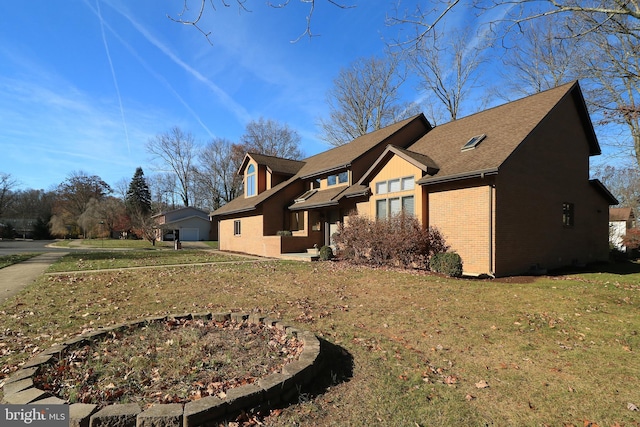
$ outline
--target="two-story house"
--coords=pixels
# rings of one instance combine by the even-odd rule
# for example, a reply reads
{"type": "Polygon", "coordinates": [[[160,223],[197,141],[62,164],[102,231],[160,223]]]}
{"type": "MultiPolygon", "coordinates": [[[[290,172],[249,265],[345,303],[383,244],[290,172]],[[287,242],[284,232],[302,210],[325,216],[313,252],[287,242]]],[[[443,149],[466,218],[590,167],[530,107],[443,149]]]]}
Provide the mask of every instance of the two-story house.
{"type": "Polygon", "coordinates": [[[297,162],[281,164],[283,160],[247,154],[239,173],[244,176],[244,194],[211,214],[219,223],[220,249],[274,257],[287,252],[302,252],[314,245],[331,244],[331,237],[348,214],[354,211],[375,218],[383,218],[403,210],[418,217],[425,227],[432,226],[440,230],[453,250],[462,256],[465,274],[511,275],[526,272],[533,268],[550,268],[606,260],[608,256],[608,206],[617,202],[598,180],[589,180],[589,157],[601,153],[579,85],[575,82],[432,128],[422,114],[363,136],[347,144],[297,162]]]}

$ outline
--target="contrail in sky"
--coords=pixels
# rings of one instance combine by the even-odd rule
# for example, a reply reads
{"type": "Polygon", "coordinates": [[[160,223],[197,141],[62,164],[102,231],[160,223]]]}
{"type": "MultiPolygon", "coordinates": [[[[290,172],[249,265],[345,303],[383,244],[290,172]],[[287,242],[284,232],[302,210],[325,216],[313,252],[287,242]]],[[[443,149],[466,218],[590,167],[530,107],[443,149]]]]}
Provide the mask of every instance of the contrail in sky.
{"type": "Polygon", "coordinates": [[[114,84],[118,99],[122,121],[123,123],[129,156],[131,156],[130,144],[129,139],[128,130],[125,118],[123,105],[117,80],[111,57],[110,52],[105,33],[104,28],[104,22],[101,14],[100,5],[100,1],[96,0],[97,12],[100,23],[102,37],[111,72],[113,78],[114,84]]]}

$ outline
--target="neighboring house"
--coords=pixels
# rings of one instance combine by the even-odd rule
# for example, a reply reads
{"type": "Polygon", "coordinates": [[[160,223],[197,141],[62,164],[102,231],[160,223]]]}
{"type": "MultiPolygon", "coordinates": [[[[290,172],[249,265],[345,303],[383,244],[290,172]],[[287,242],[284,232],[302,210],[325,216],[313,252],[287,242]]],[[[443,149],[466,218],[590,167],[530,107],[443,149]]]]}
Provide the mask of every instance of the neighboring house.
{"type": "Polygon", "coordinates": [[[158,240],[173,240],[177,238],[182,241],[202,241],[210,239],[211,225],[210,217],[208,212],[192,207],[186,207],[158,214],[152,217],[155,221],[158,229],[157,234],[158,240]]]}
{"type": "Polygon", "coordinates": [[[276,257],[282,253],[303,252],[308,248],[332,243],[331,237],[352,210],[371,217],[386,217],[403,209],[417,217],[425,227],[438,227],[450,246],[461,255],[465,274],[503,276],[573,264],[608,260],[608,209],[616,200],[598,180],[589,180],[589,157],[601,153],[579,85],[575,82],[433,128],[422,114],[358,138],[350,143],[291,164],[282,181],[268,180],[274,158],[264,159],[248,153],[239,171],[244,177],[244,194],[212,213],[213,220],[218,222],[220,249],[276,257]],[[279,236],[281,230],[291,231],[292,237],[279,236]]]}
{"type": "Polygon", "coordinates": [[[623,239],[626,235],[628,230],[635,227],[635,217],[631,208],[609,208],[609,242],[617,249],[626,253],[627,248],[623,243],[623,239]]]}

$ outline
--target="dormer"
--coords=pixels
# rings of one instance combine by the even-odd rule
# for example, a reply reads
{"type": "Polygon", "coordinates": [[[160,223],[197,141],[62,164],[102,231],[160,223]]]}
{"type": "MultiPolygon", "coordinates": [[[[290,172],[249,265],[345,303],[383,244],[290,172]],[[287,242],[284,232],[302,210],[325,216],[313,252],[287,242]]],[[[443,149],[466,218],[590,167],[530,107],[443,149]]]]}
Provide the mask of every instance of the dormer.
{"type": "Polygon", "coordinates": [[[238,171],[239,175],[243,176],[244,194],[245,198],[253,197],[272,188],[296,174],[305,163],[300,161],[253,153],[247,153],[238,171]]]}

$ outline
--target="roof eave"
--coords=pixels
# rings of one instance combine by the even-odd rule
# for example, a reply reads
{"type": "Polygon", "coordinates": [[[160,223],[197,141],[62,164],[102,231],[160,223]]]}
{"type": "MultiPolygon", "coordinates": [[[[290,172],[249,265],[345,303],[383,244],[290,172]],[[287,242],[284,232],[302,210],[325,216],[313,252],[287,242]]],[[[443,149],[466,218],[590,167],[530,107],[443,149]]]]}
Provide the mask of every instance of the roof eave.
{"type": "Polygon", "coordinates": [[[417,184],[422,185],[431,185],[450,182],[469,179],[476,178],[483,178],[487,176],[494,175],[498,175],[498,168],[491,168],[487,169],[450,175],[439,177],[435,177],[427,176],[417,181],[417,184]]]}

